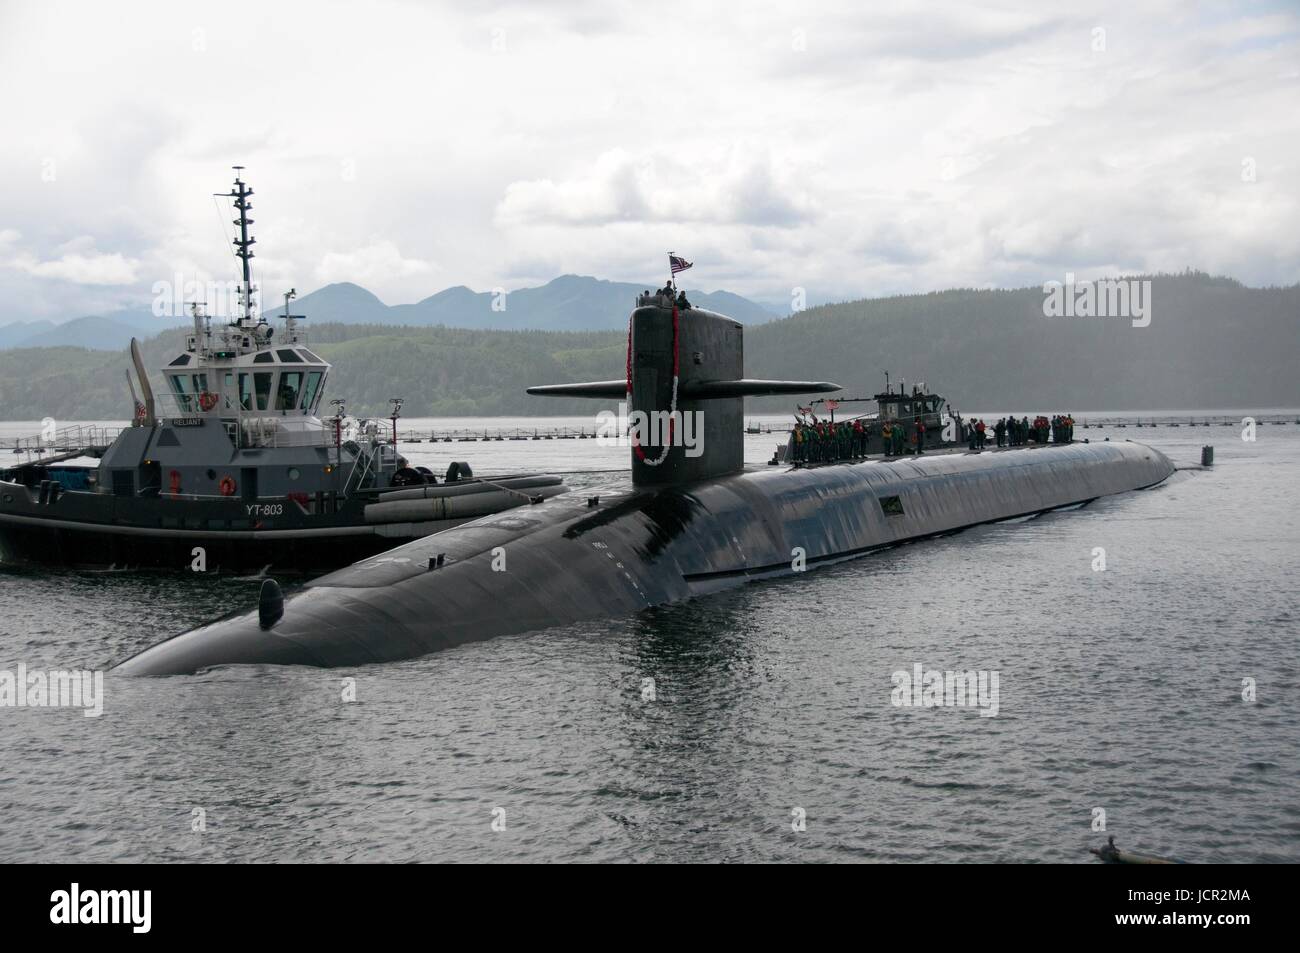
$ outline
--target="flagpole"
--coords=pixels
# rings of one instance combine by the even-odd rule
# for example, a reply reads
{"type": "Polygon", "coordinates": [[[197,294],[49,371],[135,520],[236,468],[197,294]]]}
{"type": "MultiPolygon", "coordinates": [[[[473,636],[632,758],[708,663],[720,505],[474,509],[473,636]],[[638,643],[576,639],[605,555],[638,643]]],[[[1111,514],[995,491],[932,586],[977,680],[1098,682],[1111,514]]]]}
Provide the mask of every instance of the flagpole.
{"type": "Polygon", "coordinates": [[[675,276],[672,267],[672,262],[673,252],[669,250],[668,254],[670,265],[670,285],[673,289],[676,293],[675,276]]]}

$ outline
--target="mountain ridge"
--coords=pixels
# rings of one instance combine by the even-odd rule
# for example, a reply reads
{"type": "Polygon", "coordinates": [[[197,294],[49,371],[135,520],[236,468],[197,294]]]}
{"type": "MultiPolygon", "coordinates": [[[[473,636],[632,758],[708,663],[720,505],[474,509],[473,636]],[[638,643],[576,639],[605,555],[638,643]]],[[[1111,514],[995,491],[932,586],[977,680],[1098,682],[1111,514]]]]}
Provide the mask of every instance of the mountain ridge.
{"type": "MultiPolygon", "coordinates": [[[[489,330],[611,330],[626,326],[626,317],[641,286],[567,273],[539,286],[503,293],[494,291],[476,292],[464,285],[451,286],[412,303],[388,305],[367,288],[352,282],[333,282],[297,298],[292,308],[313,323],[374,324],[458,327],[489,330]]],[[[187,323],[185,318],[155,318],[147,311],[120,311],[102,315],[86,315],[58,323],[50,321],[17,322],[0,326],[0,349],[67,345],[102,350],[125,348],[132,336],[154,335],[165,329],[187,323]]],[[[692,303],[726,313],[750,326],[776,319],[777,315],[748,299],[724,290],[706,292],[684,289],[692,303]]],[[[279,307],[262,312],[270,320],[283,312],[279,307]]]]}
{"type": "MultiPolygon", "coordinates": [[[[866,396],[879,391],[887,371],[894,381],[926,381],[959,410],[1032,412],[1223,408],[1300,407],[1300,285],[1253,289],[1231,279],[1191,273],[1153,276],[1151,325],[1135,328],[1129,318],[1048,318],[1041,287],[1000,290],[961,289],[826,305],[746,329],[745,373],[754,377],[837,381],[846,396],[866,396]]],[[[383,415],[389,396],[403,396],[408,416],[591,415],[616,403],[528,397],[526,385],[620,378],[626,363],[626,305],[620,329],[587,331],[505,330],[329,323],[308,327],[311,348],[335,365],[327,388],[357,414],[383,415]]],[[[128,355],[67,346],[0,351],[0,407],[9,419],[117,419],[130,407],[122,376],[128,355]]],[[[184,346],[186,328],[177,328],[143,342],[146,364],[156,370],[184,346]]],[[[748,401],[747,412],[789,412],[795,404],[791,398],[765,398],[748,401]]]]}

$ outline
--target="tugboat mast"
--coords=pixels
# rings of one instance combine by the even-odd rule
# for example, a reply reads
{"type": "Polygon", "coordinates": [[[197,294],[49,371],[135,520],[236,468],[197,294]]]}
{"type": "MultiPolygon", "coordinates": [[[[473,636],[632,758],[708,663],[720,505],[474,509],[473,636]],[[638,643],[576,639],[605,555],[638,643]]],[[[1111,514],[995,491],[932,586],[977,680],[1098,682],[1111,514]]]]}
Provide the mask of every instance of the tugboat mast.
{"type": "Polygon", "coordinates": [[[234,200],[233,204],[238,211],[239,217],[232,222],[239,227],[240,236],[232,242],[236,247],[235,255],[242,260],[241,315],[237,323],[242,327],[247,328],[257,323],[254,319],[254,304],[252,294],[250,259],[255,256],[250,247],[257,239],[249,237],[249,226],[255,222],[247,214],[254,206],[247,200],[255,193],[242,180],[240,174],[245,167],[237,165],[232,167],[236,172],[236,178],[231,192],[224,194],[234,200]]]}

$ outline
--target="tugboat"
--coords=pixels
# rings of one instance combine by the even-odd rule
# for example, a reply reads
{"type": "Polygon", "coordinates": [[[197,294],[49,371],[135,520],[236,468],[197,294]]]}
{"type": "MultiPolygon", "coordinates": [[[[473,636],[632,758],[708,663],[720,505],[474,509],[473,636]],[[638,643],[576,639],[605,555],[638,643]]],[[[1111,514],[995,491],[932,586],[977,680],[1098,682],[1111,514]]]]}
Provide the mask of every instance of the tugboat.
{"type": "Polygon", "coordinates": [[[257,311],[250,271],[252,190],[240,177],[239,167],[230,197],[238,213],[235,253],[243,262],[238,319],[216,328],[197,305],[192,306],[194,325],[185,348],[160,369],[167,391],[155,397],[135,339],[130,346],[139,389],[132,424],[114,435],[100,428],[74,429],[16,442],[15,453],[27,452],[27,460],[0,472],[0,559],[9,562],[92,568],[198,569],[238,573],[268,569],[294,574],[329,571],[424,536],[499,511],[538,502],[567,490],[560,477],[543,473],[476,479],[466,462],[451,463],[442,483],[425,467],[410,467],[397,451],[397,422],[402,401],[394,399],[391,420],[352,420],[339,399],[332,417],[318,416],[331,366],[307,347],[307,336],[289,307],[295,291],[286,292],[281,334],[257,311]]]}

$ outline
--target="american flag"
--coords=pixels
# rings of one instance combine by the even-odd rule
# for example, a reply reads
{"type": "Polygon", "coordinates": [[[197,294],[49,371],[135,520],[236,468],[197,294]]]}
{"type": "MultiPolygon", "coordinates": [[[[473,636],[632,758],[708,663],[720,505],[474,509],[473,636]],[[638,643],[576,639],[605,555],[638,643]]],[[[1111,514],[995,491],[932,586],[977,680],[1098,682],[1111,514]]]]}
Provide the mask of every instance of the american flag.
{"type": "Polygon", "coordinates": [[[671,272],[673,275],[691,268],[693,264],[682,257],[674,255],[670,253],[669,256],[671,272]]]}

